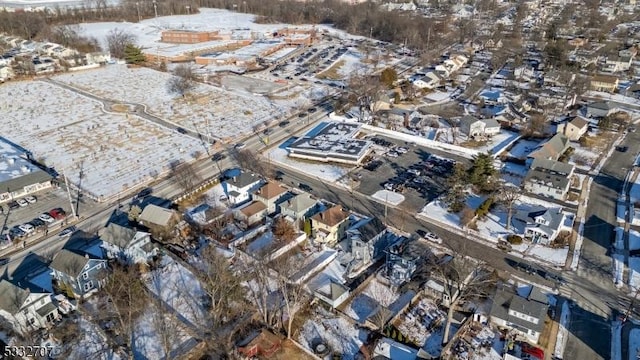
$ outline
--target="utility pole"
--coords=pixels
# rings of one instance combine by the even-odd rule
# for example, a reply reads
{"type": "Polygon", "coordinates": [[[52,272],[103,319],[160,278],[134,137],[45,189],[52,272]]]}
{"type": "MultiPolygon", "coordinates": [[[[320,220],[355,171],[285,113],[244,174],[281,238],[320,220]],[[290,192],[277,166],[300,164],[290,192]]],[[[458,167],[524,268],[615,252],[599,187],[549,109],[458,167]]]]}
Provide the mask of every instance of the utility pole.
{"type": "Polygon", "coordinates": [[[138,17],[138,20],[140,23],[141,19],[141,18],[139,6],[139,2],[136,2],[137,13],[138,17]]]}
{"type": "Polygon", "coordinates": [[[157,1],[154,0],[153,3],[154,10],[155,16],[156,20],[158,16],[157,7],[157,1]]]}
{"type": "Polygon", "coordinates": [[[70,183],[69,183],[65,173],[64,170],[62,173],[65,184],[67,190],[68,200],[69,201],[72,212],[74,218],[77,218],[76,212],[73,203],[70,190],[70,183]]]}

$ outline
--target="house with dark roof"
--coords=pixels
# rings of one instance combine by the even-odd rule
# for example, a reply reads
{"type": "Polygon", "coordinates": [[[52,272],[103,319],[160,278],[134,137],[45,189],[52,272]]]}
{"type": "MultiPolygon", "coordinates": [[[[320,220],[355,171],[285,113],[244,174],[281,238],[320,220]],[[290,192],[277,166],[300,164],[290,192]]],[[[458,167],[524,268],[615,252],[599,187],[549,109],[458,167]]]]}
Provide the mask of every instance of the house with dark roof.
{"type": "Polygon", "coordinates": [[[418,263],[420,261],[423,250],[416,246],[414,246],[416,242],[409,243],[404,242],[392,245],[386,250],[385,275],[393,285],[397,287],[410,280],[417,269],[418,263]]]}
{"type": "Polygon", "coordinates": [[[600,75],[600,74],[592,77],[590,81],[590,86],[591,90],[597,91],[608,92],[612,93],[615,92],[619,85],[619,81],[618,77],[609,75],[600,75]]]}
{"type": "Polygon", "coordinates": [[[35,330],[52,326],[54,321],[60,317],[56,305],[52,302],[51,293],[43,290],[35,291],[28,286],[3,279],[0,282],[0,316],[11,325],[14,331],[23,335],[35,330]]]}
{"type": "Polygon", "coordinates": [[[271,214],[275,212],[277,208],[276,206],[279,200],[283,198],[287,193],[288,190],[281,185],[281,184],[277,182],[269,181],[256,190],[253,194],[253,199],[257,201],[261,202],[266,206],[267,210],[267,214],[271,214]]]}
{"type": "Polygon", "coordinates": [[[531,342],[537,343],[543,329],[548,308],[548,301],[546,296],[537,287],[533,286],[526,296],[521,296],[511,287],[504,286],[499,288],[493,298],[493,302],[490,314],[491,322],[500,328],[512,330],[531,342]]]}
{"type": "Polygon", "coordinates": [[[389,231],[384,223],[379,218],[375,217],[358,222],[348,229],[346,233],[348,241],[350,245],[351,254],[355,262],[359,263],[357,267],[365,266],[373,262],[383,256],[386,249],[390,246],[392,242],[397,241],[398,236],[389,231]]]}
{"type": "Polygon", "coordinates": [[[622,110],[619,106],[611,102],[607,101],[597,101],[589,103],[586,107],[586,115],[590,117],[597,118],[605,117],[622,110]]]}
{"type": "Polygon", "coordinates": [[[251,193],[258,189],[262,183],[262,180],[257,176],[253,174],[241,171],[240,173],[223,182],[223,187],[228,197],[230,203],[235,206],[245,202],[251,199],[251,193]]]}
{"type": "Polygon", "coordinates": [[[567,137],[571,141],[578,141],[588,130],[589,122],[585,119],[581,117],[577,116],[563,123],[557,125],[556,133],[561,134],[567,137]]]}
{"type": "Polygon", "coordinates": [[[338,204],[311,217],[311,228],[312,236],[317,242],[331,245],[335,244],[343,238],[349,225],[349,212],[345,210],[338,204]]]}
{"type": "Polygon", "coordinates": [[[318,202],[311,194],[305,192],[300,194],[296,195],[292,198],[279,204],[281,214],[286,217],[290,218],[299,225],[301,222],[305,220],[316,207],[318,202]]]}
{"type": "Polygon", "coordinates": [[[147,263],[156,255],[158,250],[151,242],[151,235],[147,232],[139,231],[113,223],[109,223],[106,227],[102,229],[99,235],[102,242],[101,246],[104,250],[106,257],[112,259],[116,259],[124,263],[147,263]]]}
{"type": "Polygon", "coordinates": [[[558,160],[563,153],[569,148],[570,144],[568,137],[560,133],[558,133],[551,138],[546,142],[541,144],[533,151],[528,155],[526,162],[527,166],[531,166],[534,160],[540,159],[553,160],[558,160]]]}
{"type": "Polygon", "coordinates": [[[563,200],[569,190],[572,176],[574,171],[573,165],[552,160],[542,159],[536,159],[533,162],[529,171],[528,171],[523,183],[525,190],[535,194],[561,200],[563,200]]]}
{"type": "Polygon", "coordinates": [[[559,233],[565,219],[565,215],[560,208],[549,209],[543,206],[535,205],[529,208],[518,210],[513,217],[512,222],[513,227],[516,232],[524,237],[529,239],[534,243],[545,245],[550,244],[556,237],[559,233]]]}
{"type": "Polygon", "coordinates": [[[95,292],[103,285],[107,270],[107,261],[96,257],[80,250],[75,250],[61,249],[54,257],[50,265],[54,279],[61,285],[67,287],[76,297],[85,298],[89,296],[95,292]]]}

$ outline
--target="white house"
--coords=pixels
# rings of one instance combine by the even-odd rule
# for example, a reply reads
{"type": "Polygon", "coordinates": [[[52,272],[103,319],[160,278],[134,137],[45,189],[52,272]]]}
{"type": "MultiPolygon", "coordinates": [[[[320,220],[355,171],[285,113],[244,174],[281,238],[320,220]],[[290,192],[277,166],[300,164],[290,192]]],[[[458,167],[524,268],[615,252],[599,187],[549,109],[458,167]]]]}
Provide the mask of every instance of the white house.
{"type": "Polygon", "coordinates": [[[546,295],[541,292],[537,287],[533,286],[526,297],[519,296],[513,289],[506,287],[499,288],[493,298],[493,303],[490,314],[490,321],[500,328],[511,330],[533,343],[537,343],[544,327],[545,320],[548,307],[548,301],[546,295]]]}
{"type": "Polygon", "coordinates": [[[491,137],[500,133],[500,126],[498,122],[494,119],[477,119],[473,116],[467,115],[460,119],[459,127],[461,132],[469,137],[491,137]]]}
{"type": "Polygon", "coordinates": [[[266,206],[268,215],[276,211],[276,206],[277,202],[287,194],[287,189],[280,185],[279,183],[270,181],[259,188],[253,193],[253,197],[256,201],[260,201],[266,206]]]}
{"type": "Polygon", "coordinates": [[[59,316],[57,307],[52,302],[50,293],[37,291],[32,291],[28,288],[23,288],[6,280],[0,280],[0,316],[6,320],[13,328],[17,332],[21,334],[25,334],[38,329],[50,327],[59,316]]]}
{"type": "Polygon", "coordinates": [[[534,243],[545,245],[549,245],[558,235],[565,219],[565,215],[561,208],[549,209],[542,206],[535,205],[529,208],[517,211],[512,220],[512,224],[517,233],[529,239],[534,243]]]}
{"type": "Polygon", "coordinates": [[[251,199],[251,193],[258,189],[262,183],[261,179],[253,174],[241,172],[239,174],[227,180],[223,183],[223,187],[231,204],[236,205],[243,203],[251,199]]]}
{"type": "Polygon", "coordinates": [[[126,263],[144,263],[148,262],[157,254],[157,250],[151,242],[151,237],[149,233],[135,230],[114,223],[110,223],[103,230],[100,235],[102,242],[101,246],[104,250],[107,257],[111,259],[117,259],[126,263]]]}
{"type": "Polygon", "coordinates": [[[428,73],[414,81],[413,80],[413,85],[421,89],[433,89],[437,88],[440,84],[443,78],[435,72],[431,71],[428,73]]]}
{"type": "Polygon", "coordinates": [[[571,120],[557,125],[556,133],[560,133],[568,137],[569,140],[573,141],[577,141],[588,131],[588,127],[589,123],[586,119],[576,116],[571,120]]]}
{"type": "Polygon", "coordinates": [[[565,197],[570,187],[570,182],[574,169],[573,165],[560,162],[554,160],[540,159],[536,159],[531,163],[531,168],[528,172],[523,182],[525,190],[535,194],[561,200],[565,197]]]}

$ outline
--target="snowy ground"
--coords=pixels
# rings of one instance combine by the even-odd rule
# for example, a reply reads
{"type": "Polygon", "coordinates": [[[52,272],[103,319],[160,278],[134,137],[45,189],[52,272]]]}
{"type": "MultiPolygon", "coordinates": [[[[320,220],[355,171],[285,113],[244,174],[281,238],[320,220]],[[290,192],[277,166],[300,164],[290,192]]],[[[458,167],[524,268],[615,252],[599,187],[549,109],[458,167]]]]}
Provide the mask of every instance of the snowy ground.
{"type": "Polygon", "coordinates": [[[302,161],[289,157],[287,150],[276,147],[269,152],[270,161],[277,163],[285,167],[296,170],[325,181],[333,183],[349,173],[353,169],[349,167],[333,165],[320,162],[302,161]]]}
{"type": "Polygon", "coordinates": [[[572,155],[571,154],[570,162],[574,164],[578,168],[589,170],[595,165],[598,158],[599,154],[587,148],[582,147],[574,143],[570,145],[575,149],[572,155]]]}
{"type": "Polygon", "coordinates": [[[568,337],[568,324],[570,316],[570,312],[569,305],[566,300],[562,305],[562,307],[559,324],[559,328],[556,340],[556,343],[554,351],[554,357],[558,359],[562,359],[567,341],[568,337]]]}
{"type": "Polygon", "coordinates": [[[164,256],[161,261],[160,267],[145,278],[145,282],[147,286],[154,294],[158,296],[170,307],[186,321],[196,326],[206,326],[204,322],[206,318],[205,314],[206,310],[202,303],[202,299],[204,291],[193,273],[183,266],[174,260],[169,256],[164,256]]]}
{"type": "Polygon", "coordinates": [[[392,191],[384,190],[380,190],[378,191],[372,195],[373,198],[383,202],[385,202],[391,205],[396,206],[402,203],[405,199],[405,197],[401,194],[392,191]]]}
{"type": "Polygon", "coordinates": [[[434,329],[446,320],[446,314],[441,310],[437,306],[433,301],[427,298],[422,298],[417,304],[413,306],[404,314],[399,317],[395,324],[398,330],[410,341],[419,346],[424,343],[425,339],[429,336],[434,329]]]}
{"type": "Polygon", "coordinates": [[[312,345],[318,341],[322,341],[329,345],[334,353],[340,354],[344,360],[353,360],[358,352],[360,348],[369,336],[369,332],[356,326],[351,322],[341,317],[338,317],[318,307],[318,313],[313,318],[308,320],[303,326],[297,341],[304,347],[312,352],[312,345]]]}
{"type": "Polygon", "coordinates": [[[508,151],[507,156],[520,159],[525,159],[540,143],[540,141],[528,140],[520,140],[508,151]]]}
{"type": "Polygon", "coordinates": [[[294,104],[290,102],[289,107],[276,105],[265,97],[244,93],[227,91],[210,85],[199,84],[185,97],[170,93],[167,88],[167,83],[173,75],[146,68],[129,68],[125,65],[110,65],[98,69],[75,73],[70,73],[58,76],[55,79],[90,92],[95,95],[117,101],[145,104],[148,112],[174,123],[178,126],[189,128],[215,138],[229,140],[252,132],[255,126],[272,121],[276,118],[288,113],[294,104]]]}
{"type": "Polygon", "coordinates": [[[629,250],[636,250],[640,249],[640,233],[636,230],[630,229],[628,233],[629,237],[628,239],[629,243],[629,250]]]}
{"type": "Polygon", "coordinates": [[[74,344],[73,349],[69,356],[69,359],[86,359],[109,360],[118,360],[121,358],[116,354],[114,354],[106,338],[103,337],[97,328],[97,325],[81,317],[78,320],[81,336],[76,344],[74,344]]]}
{"type": "Polygon", "coordinates": [[[167,354],[164,348],[168,348],[177,353],[182,353],[179,349],[183,346],[195,340],[188,334],[184,326],[177,320],[168,314],[164,313],[155,306],[150,306],[138,320],[135,326],[133,344],[132,349],[135,359],[154,359],[173,358],[167,354]]]}
{"type": "Polygon", "coordinates": [[[217,184],[205,193],[205,202],[187,210],[186,215],[191,219],[202,225],[206,224],[207,220],[205,212],[211,209],[218,209],[222,211],[226,210],[228,207],[224,190],[222,184],[217,184]]]}
{"type": "Polygon", "coordinates": [[[613,254],[613,270],[614,274],[613,276],[613,280],[617,287],[618,286],[622,286],[623,282],[624,262],[624,255],[622,254],[613,254]]]}
{"type": "Polygon", "coordinates": [[[521,136],[515,132],[507,131],[503,130],[498,134],[493,137],[484,145],[475,149],[484,152],[490,152],[495,155],[499,154],[504,151],[506,147],[515,142],[521,136]]]}
{"type": "Polygon", "coordinates": [[[191,161],[195,153],[202,150],[201,144],[189,137],[148,122],[136,117],[102,112],[100,104],[54,85],[38,81],[5,83],[0,89],[0,111],[3,115],[0,131],[5,137],[32,152],[35,158],[65,174],[71,182],[78,184],[82,173],[81,187],[97,199],[106,198],[150,180],[167,171],[171,162],[178,160],[191,161]]]}
{"type": "MultiPolygon", "coordinates": [[[[434,358],[440,358],[442,351],[442,339],[443,341],[445,327],[444,323],[429,334],[421,348],[434,358]]],[[[450,340],[454,337],[458,330],[459,325],[452,324],[450,328],[449,339],[450,340]]]]}
{"type": "Polygon", "coordinates": [[[481,331],[471,340],[472,344],[481,344],[485,342],[491,342],[491,347],[487,348],[483,346],[476,346],[472,360],[502,360],[503,358],[504,341],[500,340],[500,334],[487,327],[483,327],[481,331]]]}
{"type": "Polygon", "coordinates": [[[526,252],[526,254],[547,262],[552,264],[556,266],[564,266],[566,262],[569,250],[569,247],[561,248],[552,248],[536,244],[531,246],[526,252]]]}
{"type": "Polygon", "coordinates": [[[363,323],[370,317],[377,308],[378,305],[387,307],[397,300],[400,295],[387,286],[373,279],[362,292],[358,294],[344,310],[345,314],[358,322],[363,323]]]}

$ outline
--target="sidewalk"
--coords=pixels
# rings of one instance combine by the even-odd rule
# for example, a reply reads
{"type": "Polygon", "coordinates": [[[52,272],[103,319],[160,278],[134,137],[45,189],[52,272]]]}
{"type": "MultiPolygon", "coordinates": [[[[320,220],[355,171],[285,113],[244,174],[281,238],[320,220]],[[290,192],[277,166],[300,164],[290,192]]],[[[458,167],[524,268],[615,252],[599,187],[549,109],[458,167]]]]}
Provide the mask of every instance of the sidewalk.
{"type": "Polygon", "coordinates": [[[565,265],[565,270],[577,270],[582,243],[583,230],[586,216],[586,210],[588,202],[588,197],[593,179],[592,177],[585,177],[585,179],[582,183],[580,195],[578,201],[578,205],[575,218],[573,231],[571,236],[569,253],[565,265]]]}

